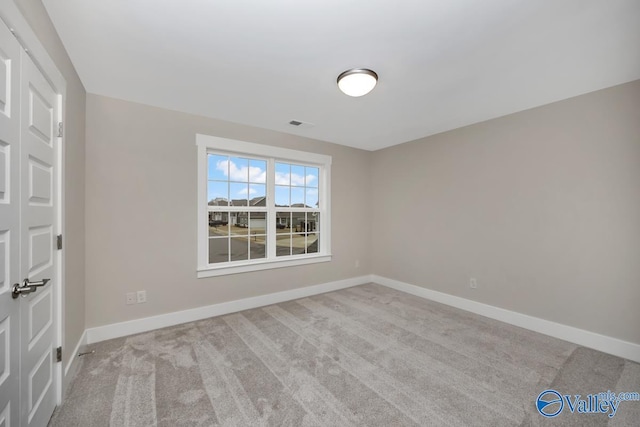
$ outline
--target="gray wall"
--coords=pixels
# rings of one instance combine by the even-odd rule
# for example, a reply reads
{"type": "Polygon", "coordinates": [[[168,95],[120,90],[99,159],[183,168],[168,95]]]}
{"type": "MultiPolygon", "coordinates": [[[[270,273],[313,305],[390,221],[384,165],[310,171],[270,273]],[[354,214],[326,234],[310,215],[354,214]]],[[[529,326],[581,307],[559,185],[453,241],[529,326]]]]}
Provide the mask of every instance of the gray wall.
{"type": "Polygon", "coordinates": [[[84,178],[85,174],[85,106],[86,92],[40,0],[22,0],[14,1],[66,80],[67,86],[64,160],[65,170],[65,205],[65,234],[64,238],[65,250],[65,268],[66,276],[64,300],[64,329],[65,333],[63,361],[65,367],[72,356],[72,352],[85,329],[85,200],[84,178]]]}
{"type": "Polygon", "coordinates": [[[87,98],[86,194],[87,264],[87,327],[92,327],[343,279],[370,273],[369,255],[370,169],[371,153],[346,147],[186,114],[89,94],[87,98]],[[332,175],[332,262],[204,279],[196,279],[197,234],[196,229],[196,133],[200,133],[325,154],[333,156],[332,175]],[[147,290],[148,303],[125,306],[125,292],[147,290]],[[356,259],[360,261],[359,269],[355,267],[356,259]]]}
{"type": "Polygon", "coordinates": [[[640,344],[640,118],[640,80],[622,85],[393,147],[373,153],[372,171],[373,235],[372,272],[382,276],[640,344]],[[478,289],[469,289],[469,277],[477,277],[478,289]]]}

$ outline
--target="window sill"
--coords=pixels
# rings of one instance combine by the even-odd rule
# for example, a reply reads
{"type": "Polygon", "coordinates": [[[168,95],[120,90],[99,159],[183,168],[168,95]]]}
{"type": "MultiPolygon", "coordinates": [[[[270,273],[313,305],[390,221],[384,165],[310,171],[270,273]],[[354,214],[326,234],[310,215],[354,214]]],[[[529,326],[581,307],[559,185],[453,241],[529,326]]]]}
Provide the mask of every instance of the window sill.
{"type": "Polygon", "coordinates": [[[315,256],[304,257],[288,258],[280,260],[270,260],[261,262],[257,262],[249,264],[241,264],[230,266],[210,267],[198,269],[197,274],[198,278],[214,277],[249,272],[295,266],[317,263],[327,262],[331,261],[332,257],[331,255],[313,255],[315,256]]]}

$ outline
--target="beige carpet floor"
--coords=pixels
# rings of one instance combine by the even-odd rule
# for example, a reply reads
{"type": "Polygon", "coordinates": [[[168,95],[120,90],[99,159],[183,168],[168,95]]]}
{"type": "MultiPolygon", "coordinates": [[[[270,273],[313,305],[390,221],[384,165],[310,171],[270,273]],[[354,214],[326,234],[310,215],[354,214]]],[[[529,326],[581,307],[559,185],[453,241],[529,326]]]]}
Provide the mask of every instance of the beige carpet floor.
{"type": "Polygon", "coordinates": [[[62,406],[55,412],[51,426],[445,426],[592,425],[640,426],[640,402],[622,402],[614,418],[601,414],[572,414],[566,409],[555,419],[544,419],[535,408],[536,397],[550,387],[564,394],[640,391],[640,365],[629,361],[376,285],[370,284],[91,345],[95,353],[85,356],[62,406]]]}

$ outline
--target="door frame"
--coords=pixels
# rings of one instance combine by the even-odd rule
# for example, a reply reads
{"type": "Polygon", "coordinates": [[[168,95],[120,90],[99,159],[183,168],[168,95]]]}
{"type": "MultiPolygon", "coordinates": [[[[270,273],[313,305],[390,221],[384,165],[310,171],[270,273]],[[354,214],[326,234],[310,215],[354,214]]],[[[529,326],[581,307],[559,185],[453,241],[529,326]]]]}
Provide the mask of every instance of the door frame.
{"type": "MultiPolygon", "coordinates": [[[[12,32],[20,44],[58,95],[59,122],[66,123],[66,81],[52,59],[19,9],[14,0],[6,0],[0,9],[0,18],[12,32]]],[[[56,314],[56,329],[53,336],[57,346],[63,346],[65,339],[64,315],[65,303],[65,252],[64,245],[62,250],[57,251],[56,261],[56,280],[58,284],[56,314]]],[[[63,136],[58,138],[56,173],[56,189],[58,204],[56,208],[56,235],[61,234],[65,237],[64,204],[65,200],[64,161],[66,135],[63,131],[63,136]]],[[[72,364],[74,358],[73,355],[63,372],[64,357],[62,363],[56,363],[54,367],[56,403],[58,407],[62,402],[66,386],[64,379],[72,364]]]]}

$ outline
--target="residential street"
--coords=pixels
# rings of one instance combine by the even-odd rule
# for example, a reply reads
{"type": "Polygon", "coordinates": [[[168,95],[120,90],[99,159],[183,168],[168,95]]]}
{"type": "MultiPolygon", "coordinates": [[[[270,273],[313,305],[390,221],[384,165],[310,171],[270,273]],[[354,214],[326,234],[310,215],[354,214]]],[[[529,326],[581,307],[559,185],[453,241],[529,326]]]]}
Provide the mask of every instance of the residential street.
{"type": "MultiPolygon", "coordinates": [[[[251,251],[251,259],[265,258],[265,251],[264,236],[251,237],[249,242],[247,242],[247,236],[231,236],[231,261],[249,260],[249,251],[251,251]]],[[[211,238],[209,241],[209,262],[214,263],[225,262],[229,261],[227,252],[228,248],[228,238],[211,238]]],[[[285,256],[289,255],[289,242],[288,235],[279,234],[276,244],[276,248],[277,256],[285,256]]],[[[305,253],[305,235],[293,235],[292,242],[293,250],[293,255],[301,254],[305,253]]],[[[318,251],[318,242],[315,234],[308,235],[308,241],[315,239],[308,247],[308,253],[314,253],[318,251]]],[[[225,234],[227,229],[217,229],[210,227],[210,236],[225,234]]]]}

